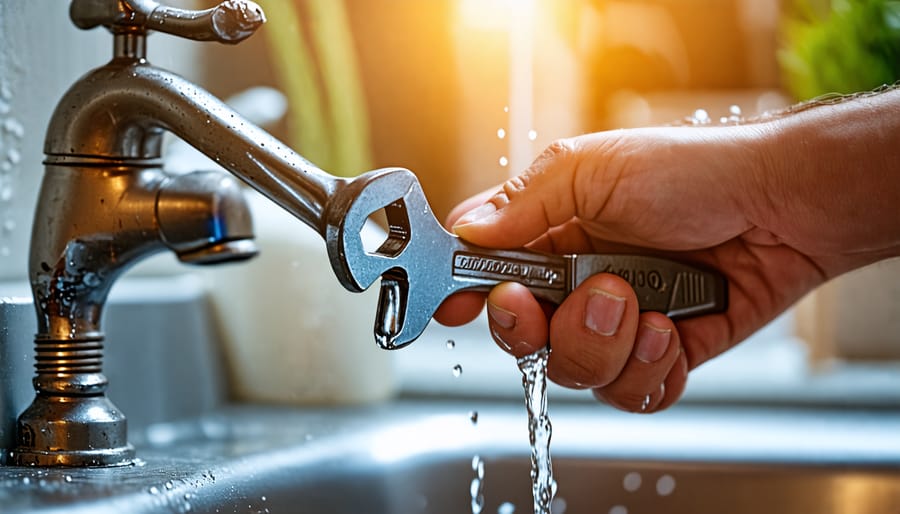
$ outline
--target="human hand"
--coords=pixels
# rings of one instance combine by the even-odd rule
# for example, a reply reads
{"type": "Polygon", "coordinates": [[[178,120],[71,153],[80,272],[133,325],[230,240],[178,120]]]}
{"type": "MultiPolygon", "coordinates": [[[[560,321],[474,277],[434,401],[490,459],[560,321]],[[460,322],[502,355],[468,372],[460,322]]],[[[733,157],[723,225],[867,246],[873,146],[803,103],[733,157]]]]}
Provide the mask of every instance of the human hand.
{"type": "MultiPolygon", "coordinates": [[[[464,201],[450,215],[449,222],[458,235],[478,245],[502,248],[528,247],[554,253],[600,253],[618,251],[655,254],[720,270],[729,281],[729,309],[726,313],[674,322],[658,312],[638,312],[637,298],[627,282],[612,274],[599,274],[582,283],[555,311],[535,299],[525,287],[510,282],[497,287],[486,297],[491,333],[501,347],[519,358],[550,343],[549,377],[563,386],[592,389],[596,397],[626,411],[647,412],[662,410],[677,401],[685,387],[688,371],[738,343],[823,281],[842,272],[897,253],[900,237],[895,220],[864,240],[859,233],[860,218],[871,223],[885,202],[896,215],[897,179],[870,179],[863,149],[839,151],[827,140],[815,143],[821,116],[834,114],[819,111],[759,124],[722,127],[669,127],[607,132],[560,141],[548,148],[527,171],[498,188],[464,201]],[[835,201],[835,195],[855,190],[871,209],[835,201]],[[791,141],[804,141],[808,147],[799,150],[791,141]]],[[[482,308],[484,295],[464,292],[448,299],[434,317],[440,322],[452,326],[473,319],[482,308]]],[[[893,145],[889,137],[882,137],[885,152],[893,145]]]]}

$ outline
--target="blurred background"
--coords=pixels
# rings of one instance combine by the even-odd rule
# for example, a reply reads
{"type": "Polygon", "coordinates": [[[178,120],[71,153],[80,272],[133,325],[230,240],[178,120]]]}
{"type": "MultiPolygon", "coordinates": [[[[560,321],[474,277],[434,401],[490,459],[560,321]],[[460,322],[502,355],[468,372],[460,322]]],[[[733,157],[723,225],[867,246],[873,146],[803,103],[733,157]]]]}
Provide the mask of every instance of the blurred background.
{"type": "Polygon", "coordinates": [[[895,1],[879,0],[382,0],[376,1],[262,0],[271,20],[262,34],[235,48],[206,45],[202,70],[210,90],[224,97],[260,84],[271,85],[288,95],[290,113],[275,131],[313,161],[340,174],[355,174],[368,167],[405,166],[418,173],[439,217],[461,199],[521,171],[553,139],[599,130],[679,121],[701,108],[716,122],[735,105],[747,116],[827,93],[861,91],[898,80],[900,9],[895,1]]]}
{"type": "Polygon", "coordinates": [[[444,216],[456,202],[523,170],[535,155],[554,139],[602,129],[676,121],[701,108],[727,116],[729,105],[738,104],[747,114],[787,104],[777,58],[781,7],[777,0],[468,0],[296,1],[289,5],[273,0],[260,3],[272,13],[265,34],[235,48],[211,47],[205,66],[209,87],[223,97],[261,83],[278,88],[289,97],[290,113],[278,130],[303,153],[327,168],[350,174],[361,170],[344,164],[353,160],[335,154],[359,153],[357,164],[406,166],[418,174],[438,216],[444,216]],[[367,136],[346,125],[340,112],[348,102],[365,109],[354,121],[367,123],[367,136]],[[319,142],[302,132],[331,133],[332,137],[319,142]],[[318,112],[318,121],[294,111],[318,112]],[[322,24],[322,16],[330,16],[336,23],[322,24]],[[355,144],[368,141],[368,149],[355,144]]]}

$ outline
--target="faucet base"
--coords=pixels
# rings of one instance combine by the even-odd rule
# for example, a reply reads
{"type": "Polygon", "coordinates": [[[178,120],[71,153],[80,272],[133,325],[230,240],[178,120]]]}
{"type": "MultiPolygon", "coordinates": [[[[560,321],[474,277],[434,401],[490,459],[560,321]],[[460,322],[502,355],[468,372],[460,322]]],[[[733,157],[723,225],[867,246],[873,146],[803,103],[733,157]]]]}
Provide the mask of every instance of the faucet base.
{"type": "Polygon", "coordinates": [[[127,427],[125,417],[105,395],[81,396],[64,396],[39,393],[32,404],[20,415],[17,426],[17,447],[9,453],[9,463],[20,466],[104,467],[131,465],[135,456],[134,447],[127,442],[127,427]]]}

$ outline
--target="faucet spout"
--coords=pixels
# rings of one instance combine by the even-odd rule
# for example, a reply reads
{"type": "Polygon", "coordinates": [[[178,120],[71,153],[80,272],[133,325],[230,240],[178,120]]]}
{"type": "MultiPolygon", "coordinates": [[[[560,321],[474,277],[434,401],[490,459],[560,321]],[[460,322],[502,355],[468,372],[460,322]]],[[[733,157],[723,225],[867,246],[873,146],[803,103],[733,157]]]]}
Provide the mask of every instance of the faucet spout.
{"type": "Polygon", "coordinates": [[[324,236],[326,227],[324,213],[328,199],[348,181],[333,176],[318,168],[269,134],[245,119],[211,94],[175,74],[154,67],[139,59],[115,59],[108,65],[89,74],[71,88],[61,101],[51,120],[45,146],[48,163],[63,164],[103,161],[147,165],[161,159],[162,135],[164,130],[174,133],[324,236]]]}

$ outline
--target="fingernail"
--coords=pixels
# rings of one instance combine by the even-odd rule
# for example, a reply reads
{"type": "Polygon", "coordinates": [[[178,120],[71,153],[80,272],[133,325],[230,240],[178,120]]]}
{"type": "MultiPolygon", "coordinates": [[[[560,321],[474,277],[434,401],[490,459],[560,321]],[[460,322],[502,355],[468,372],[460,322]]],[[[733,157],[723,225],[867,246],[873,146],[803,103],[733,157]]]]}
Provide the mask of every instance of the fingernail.
{"type": "Polygon", "coordinates": [[[591,331],[604,336],[611,336],[615,334],[623,317],[625,309],[625,298],[617,296],[599,289],[591,289],[585,310],[584,325],[591,331]]]}
{"type": "Polygon", "coordinates": [[[483,219],[498,211],[494,203],[488,202],[468,212],[458,219],[453,226],[456,227],[473,223],[483,219]]]}
{"type": "Polygon", "coordinates": [[[638,329],[635,351],[635,357],[641,361],[647,363],[655,362],[661,359],[666,352],[671,338],[671,329],[661,329],[645,323],[642,323],[638,329]]]}
{"type": "Polygon", "coordinates": [[[517,322],[517,316],[511,312],[496,306],[489,302],[487,303],[487,312],[490,319],[501,328],[509,330],[515,327],[517,322]]]}

